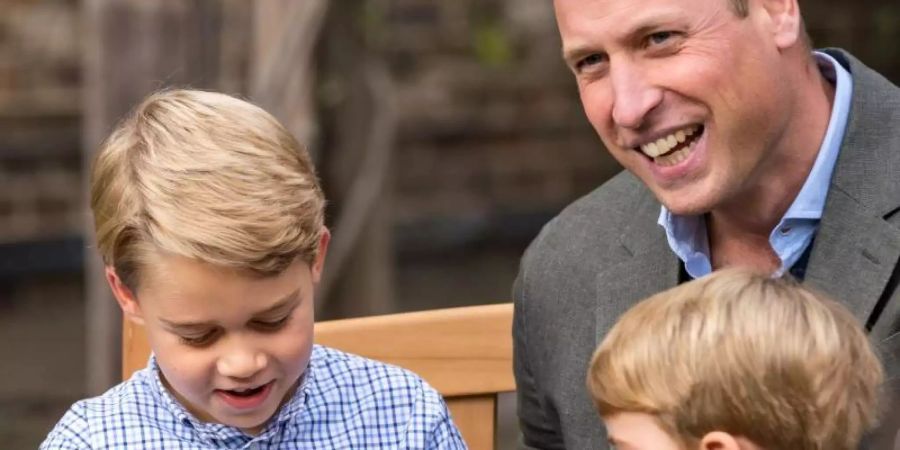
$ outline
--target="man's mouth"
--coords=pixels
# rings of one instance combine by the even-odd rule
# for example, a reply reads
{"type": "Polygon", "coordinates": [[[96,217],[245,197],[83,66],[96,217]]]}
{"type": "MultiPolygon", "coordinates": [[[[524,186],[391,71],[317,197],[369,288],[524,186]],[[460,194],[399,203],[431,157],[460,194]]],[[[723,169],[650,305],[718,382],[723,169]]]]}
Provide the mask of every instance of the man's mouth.
{"type": "Polygon", "coordinates": [[[692,125],[660,138],[653,142],[642,145],[638,148],[644,155],[651,159],[657,164],[661,166],[673,166],[682,162],[688,157],[693,149],[693,145],[703,133],[704,129],[703,125],[692,125]]]}

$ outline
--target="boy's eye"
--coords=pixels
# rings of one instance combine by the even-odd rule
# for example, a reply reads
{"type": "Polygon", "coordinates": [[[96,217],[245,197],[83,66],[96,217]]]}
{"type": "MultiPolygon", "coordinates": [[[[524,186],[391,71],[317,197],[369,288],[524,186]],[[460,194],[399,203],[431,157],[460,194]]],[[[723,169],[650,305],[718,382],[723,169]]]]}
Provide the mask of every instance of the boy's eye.
{"type": "Polygon", "coordinates": [[[288,321],[291,316],[287,315],[279,319],[270,321],[264,320],[257,320],[252,322],[253,326],[260,330],[265,331],[276,331],[282,328],[288,321]]]}
{"type": "Polygon", "coordinates": [[[210,331],[199,335],[189,336],[179,336],[181,342],[186,345],[196,347],[204,347],[209,345],[213,343],[219,334],[214,330],[210,330],[210,331]]]}

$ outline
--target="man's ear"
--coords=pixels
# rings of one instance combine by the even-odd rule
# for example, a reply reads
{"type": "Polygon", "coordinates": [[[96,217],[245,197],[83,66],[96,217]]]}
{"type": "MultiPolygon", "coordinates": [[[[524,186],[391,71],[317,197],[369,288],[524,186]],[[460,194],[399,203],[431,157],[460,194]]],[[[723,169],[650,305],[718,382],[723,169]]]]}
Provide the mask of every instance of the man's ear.
{"type": "Polygon", "coordinates": [[[779,49],[784,50],[790,48],[801,40],[804,33],[802,23],[798,0],[756,0],[758,3],[759,12],[765,14],[767,29],[771,34],[774,42],[779,49]]]}
{"type": "Polygon", "coordinates": [[[131,321],[140,325],[144,325],[144,320],[140,306],[134,293],[121,279],[116,272],[114,268],[106,265],[105,272],[106,279],[117,302],[122,310],[124,316],[131,321]]]}
{"type": "Polygon", "coordinates": [[[323,226],[321,236],[318,245],[317,255],[311,267],[312,273],[312,280],[315,285],[321,280],[322,272],[331,236],[330,232],[327,228],[323,226]]]}
{"type": "Polygon", "coordinates": [[[718,431],[713,431],[704,435],[700,442],[698,450],[747,450],[746,447],[742,447],[739,439],[729,433],[718,431]]]}

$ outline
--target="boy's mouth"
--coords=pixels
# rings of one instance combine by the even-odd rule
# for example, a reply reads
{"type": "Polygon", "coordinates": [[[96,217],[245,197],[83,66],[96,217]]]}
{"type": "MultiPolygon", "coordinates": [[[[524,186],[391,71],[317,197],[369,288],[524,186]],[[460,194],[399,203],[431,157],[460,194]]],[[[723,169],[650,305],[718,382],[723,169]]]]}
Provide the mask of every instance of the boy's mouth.
{"type": "Polygon", "coordinates": [[[216,389],[215,394],[230,406],[236,409],[252,409],[261,405],[267,398],[274,383],[274,380],[263,385],[249,388],[243,388],[230,390],[216,389]]]}

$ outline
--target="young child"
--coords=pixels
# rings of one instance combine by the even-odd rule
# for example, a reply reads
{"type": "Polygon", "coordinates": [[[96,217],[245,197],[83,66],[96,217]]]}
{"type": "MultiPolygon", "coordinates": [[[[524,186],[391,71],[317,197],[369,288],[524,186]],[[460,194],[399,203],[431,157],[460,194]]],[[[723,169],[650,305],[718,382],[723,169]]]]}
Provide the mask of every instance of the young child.
{"type": "Polygon", "coordinates": [[[153,354],[147,367],[101,396],[77,402],[49,434],[41,449],[380,449],[465,449],[441,396],[417,376],[405,370],[313,344],[313,295],[321,274],[330,236],[323,224],[324,198],[307,153],[272,116],[247,102],[216,93],[174,89],[149,96],[111,134],[97,156],[91,176],[91,201],[99,250],[106,266],[106,278],[126,318],[144,326],[153,354]]]}
{"type": "Polygon", "coordinates": [[[625,313],[599,346],[591,362],[587,379],[589,390],[606,425],[610,443],[619,450],[856,450],[862,435],[875,425],[878,408],[876,399],[883,376],[881,365],[859,324],[843,306],[823,298],[793,282],[730,269],[693,281],[646,299],[625,313]]]}

